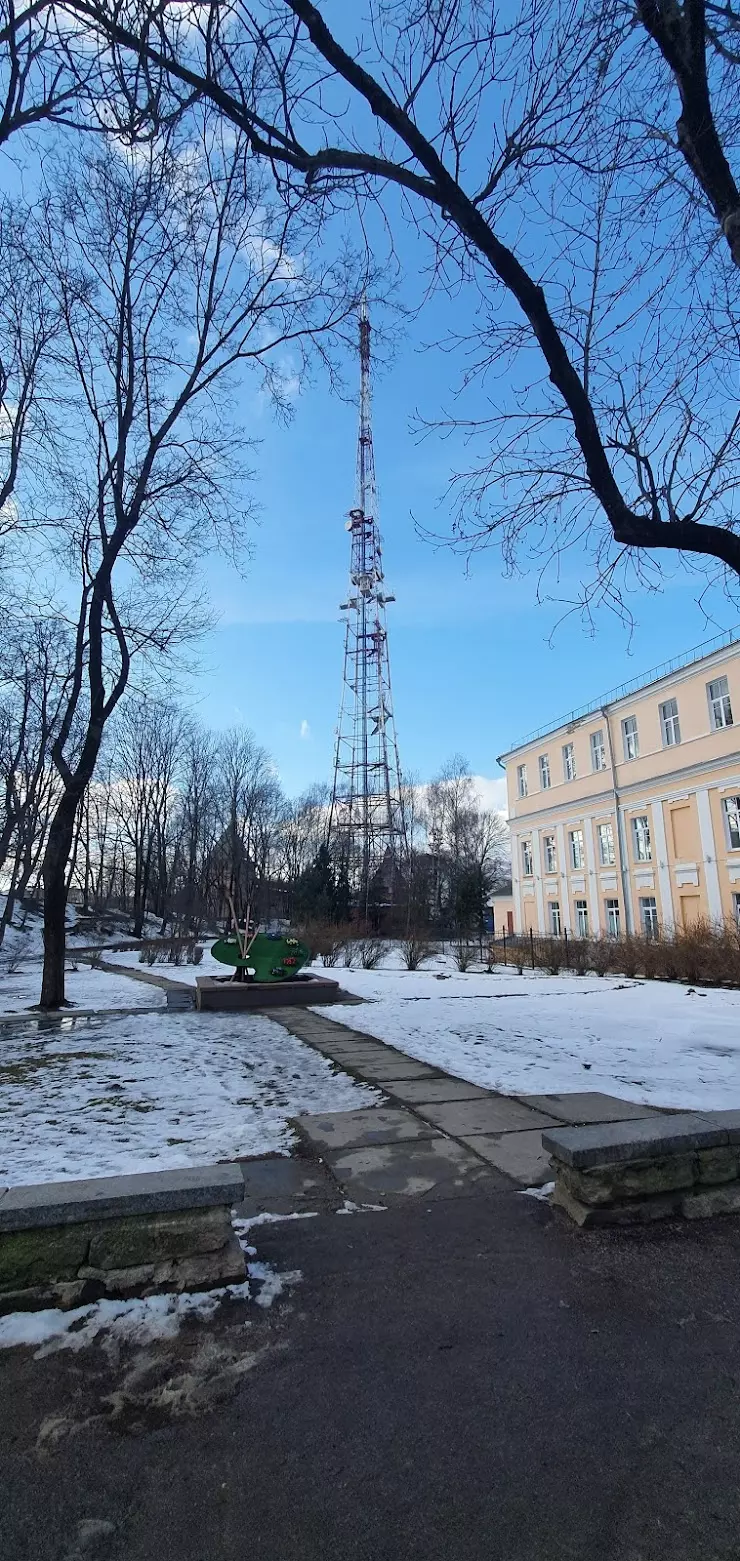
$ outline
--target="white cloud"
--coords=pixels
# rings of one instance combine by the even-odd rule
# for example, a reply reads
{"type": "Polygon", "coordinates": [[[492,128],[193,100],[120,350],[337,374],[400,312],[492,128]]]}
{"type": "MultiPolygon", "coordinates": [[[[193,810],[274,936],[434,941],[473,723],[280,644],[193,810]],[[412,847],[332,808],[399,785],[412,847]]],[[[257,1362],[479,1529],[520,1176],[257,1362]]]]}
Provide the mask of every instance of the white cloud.
{"type": "Polygon", "coordinates": [[[306,719],[302,719],[300,727],[300,738],[304,740],[310,739],[311,731],[309,723],[306,719]]]}
{"type": "Polygon", "coordinates": [[[487,809],[508,816],[508,808],[505,776],[490,778],[478,775],[474,775],[472,779],[483,806],[487,809]]]}

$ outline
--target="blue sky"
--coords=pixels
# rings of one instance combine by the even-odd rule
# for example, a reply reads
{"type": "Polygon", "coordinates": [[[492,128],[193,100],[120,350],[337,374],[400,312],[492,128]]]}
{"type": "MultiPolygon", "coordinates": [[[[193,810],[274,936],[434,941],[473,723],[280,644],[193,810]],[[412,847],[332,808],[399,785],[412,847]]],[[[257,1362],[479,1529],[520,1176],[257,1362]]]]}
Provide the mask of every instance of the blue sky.
{"type": "MultiPolygon", "coordinates": [[[[434,295],[405,323],[373,315],[395,341],[392,361],[379,364],[375,379],[374,430],[387,584],[398,597],[388,614],[397,729],[402,768],[425,781],[456,751],[465,755],[474,773],[499,781],[496,798],[504,800],[496,756],[524,734],[733,625],[740,615],[718,590],[704,593],[703,610],[696,604],[703,582],[682,572],[669,556],[663,593],[632,593],[633,633],[603,610],[590,637],[578,619],[555,602],[538,602],[538,570],[509,579],[494,547],[467,559],[419,539],[413,522],[443,534],[451,521],[445,491],[456,453],[454,443],[432,435],[420,444],[410,430],[416,414],[432,419],[454,410],[483,417],[490,411],[481,389],[456,400],[463,357],[431,344],[472,328],[478,297],[471,285],[450,298],[434,295]]],[[[263,395],[245,378],[234,413],[260,445],[247,459],[257,475],[254,493],[262,520],[247,531],[252,554],[243,579],[221,558],[204,558],[201,576],[219,622],[198,648],[179,694],[204,723],[218,729],[245,722],[273,755],[285,788],[292,794],[330,776],[341,679],[343,636],[337,605],[346,597],[349,546],[344,524],[354,497],[357,369],[354,359],[346,364],[348,400],[332,393],[321,375],[297,397],[289,425],[275,420],[263,395]]],[[[416,308],[426,286],[430,252],[423,239],[393,220],[396,254],[404,270],[402,299],[416,308]]],[[[555,595],[575,596],[580,558],[571,553],[555,595]]],[[[533,355],[527,355],[516,371],[527,376],[533,355]]],[[[513,384],[505,393],[513,406],[517,393],[513,384]]]]}
{"type": "MultiPolygon", "coordinates": [[[[402,768],[428,779],[451,753],[461,751],[476,774],[496,778],[498,754],[524,733],[732,625],[738,615],[718,591],[705,597],[710,624],[696,602],[701,583],[673,569],[662,594],[634,594],[629,600],[636,622],[632,635],[606,611],[598,617],[594,638],[572,616],[551,635],[564,610],[554,603],[537,604],[537,574],[507,580],[496,549],[478,553],[469,564],[446,548],[434,548],[417,537],[413,520],[442,531],[450,514],[442,501],[454,451],[439,437],[417,444],[409,426],[416,410],[433,416],[453,400],[456,364],[448,354],[423,349],[449,319],[450,304],[432,301],[400,340],[394,363],[375,378],[374,430],[387,584],[398,596],[389,613],[392,675],[402,768]]],[[[254,556],[242,580],[221,561],[210,561],[205,575],[220,623],[201,648],[201,668],[186,687],[202,719],[216,728],[245,721],[272,752],[286,789],[293,794],[330,773],[340,687],[343,640],[337,605],[345,595],[349,550],[344,523],[353,499],[357,410],[318,382],[298,398],[289,427],[274,422],[268,410],[245,389],[245,417],[262,442],[254,462],[262,521],[250,533],[254,556]]],[[[579,558],[571,557],[566,566],[577,577],[579,558]]]]}

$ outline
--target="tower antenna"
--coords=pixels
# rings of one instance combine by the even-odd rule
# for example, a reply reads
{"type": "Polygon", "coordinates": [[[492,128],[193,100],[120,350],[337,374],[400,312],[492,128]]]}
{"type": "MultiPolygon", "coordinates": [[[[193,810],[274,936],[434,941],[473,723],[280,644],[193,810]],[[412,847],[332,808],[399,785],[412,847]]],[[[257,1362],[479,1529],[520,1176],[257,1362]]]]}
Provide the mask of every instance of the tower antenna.
{"type": "Polygon", "coordinates": [[[351,897],[360,918],[368,923],[371,905],[393,903],[405,839],[401,798],[400,769],[392,701],[386,608],[396,598],[385,590],[378,508],[372,426],[370,321],[365,297],[359,311],[360,399],[355,503],[345,526],[350,535],[350,590],[340,609],[344,615],[345,639],[342,694],[336,737],[334,776],[327,838],[337,861],[348,880],[351,897]]]}

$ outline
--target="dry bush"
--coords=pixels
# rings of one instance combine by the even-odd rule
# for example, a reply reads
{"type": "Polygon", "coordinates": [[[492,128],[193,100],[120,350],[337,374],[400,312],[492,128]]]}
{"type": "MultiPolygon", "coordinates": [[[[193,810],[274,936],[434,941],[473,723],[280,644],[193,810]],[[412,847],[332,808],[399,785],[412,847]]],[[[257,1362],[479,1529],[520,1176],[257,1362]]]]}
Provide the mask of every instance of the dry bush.
{"type": "Polygon", "coordinates": [[[453,952],[454,962],[459,972],[467,972],[477,956],[477,950],[476,946],[460,941],[455,946],[453,952]]]}
{"type": "Polygon", "coordinates": [[[644,940],[628,935],[615,947],[618,951],[618,959],[621,973],[630,978],[634,978],[644,967],[644,956],[642,947],[644,940]]]}
{"type": "Polygon", "coordinates": [[[158,960],[160,956],[160,951],[156,945],[147,945],[140,950],[139,957],[139,962],[146,965],[153,966],[158,960]]]}
{"type": "Polygon", "coordinates": [[[386,949],[385,940],[372,936],[368,936],[355,941],[353,953],[359,958],[361,968],[365,970],[376,969],[386,949]]]}
{"type": "Polygon", "coordinates": [[[400,941],[400,952],[402,961],[407,971],[415,971],[432,956],[434,949],[432,944],[424,934],[419,932],[410,932],[400,941]]]}
{"type": "Polygon", "coordinates": [[[614,969],[614,957],[617,946],[616,941],[605,936],[601,936],[590,940],[589,948],[589,966],[597,975],[602,977],[610,970],[614,969]]]}
{"type": "Polygon", "coordinates": [[[568,944],[570,967],[579,975],[585,975],[589,967],[590,955],[590,944],[588,939],[582,938],[573,938],[568,944]]]}
{"type": "Polygon", "coordinates": [[[324,967],[335,967],[351,933],[351,929],[330,922],[312,921],[301,925],[298,931],[300,938],[309,947],[313,959],[320,958],[324,967]]]}

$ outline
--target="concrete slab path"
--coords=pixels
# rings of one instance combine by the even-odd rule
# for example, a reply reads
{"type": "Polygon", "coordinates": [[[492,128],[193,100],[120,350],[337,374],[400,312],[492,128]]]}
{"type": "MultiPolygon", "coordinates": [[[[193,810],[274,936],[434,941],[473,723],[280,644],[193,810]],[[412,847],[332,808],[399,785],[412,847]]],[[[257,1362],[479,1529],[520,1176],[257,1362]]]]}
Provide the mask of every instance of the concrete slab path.
{"type": "Polygon", "coordinates": [[[383,1106],[332,1117],[303,1117],[295,1122],[310,1153],[325,1156],[350,1199],[401,1198],[418,1195],[455,1196],[466,1191],[482,1172],[474,1174],[475,1158],[495,1174],[521,1186],[541,1186],[551,1178],[549,1156],[542,1148],[542,1131],[551,1127],[626,1121],[656,1116],[655,1110],[595,1092],[508,1097],[452,1077],[355,1028],[305,1009],[270,1009],[271,1018],[361,1080],[376,1084],[396,1107],[390,1114],[383,1106]],[[427,1139],[426,1150],[419,1147],[419,1139],[427,1139]],[[457,1145],[454,1153],[444,1145],[457,1145]]]}

